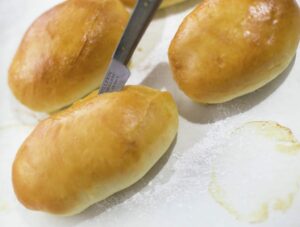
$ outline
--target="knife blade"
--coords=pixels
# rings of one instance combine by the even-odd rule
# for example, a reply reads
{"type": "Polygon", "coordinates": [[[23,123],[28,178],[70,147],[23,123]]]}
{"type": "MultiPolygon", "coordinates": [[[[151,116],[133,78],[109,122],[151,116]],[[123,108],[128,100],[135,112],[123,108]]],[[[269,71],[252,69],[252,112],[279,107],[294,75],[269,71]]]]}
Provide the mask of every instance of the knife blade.
{"type": "Polygon", "coordinates": [[[157,10],[162,1],[163,0],[138,0],[134,10],[126,28],[117,47],[104,78],[101,86],[99,90],[99,94],[107,92],[119,91],[123,88],[127,81],[130,76],[130,72],[127,65],[136,47],[157,10]]]}

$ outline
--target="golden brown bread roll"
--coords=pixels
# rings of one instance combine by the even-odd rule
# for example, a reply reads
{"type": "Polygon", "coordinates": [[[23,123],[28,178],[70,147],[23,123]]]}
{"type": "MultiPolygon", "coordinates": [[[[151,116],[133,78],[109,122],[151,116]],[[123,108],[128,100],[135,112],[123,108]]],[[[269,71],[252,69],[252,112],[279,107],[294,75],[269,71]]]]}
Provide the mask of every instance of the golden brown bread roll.
{"type": "Polygon", "coordinates": [[[300,13],[297,3],[293,0],[230,0],[226,1],[216,0],[204,0],[195,10],[184,19],[171,43],[169,50],[169,59],[175,80],[183,91],[194,100],[201,103],[221,103],[256,90],[272,80],[284,70],[292,59],[296,51],[300,35],[300,13]]]}
{"type": "Polygon", "coordinates": [[[127,23],[128,18],[128,14],[123,4],[116,0],[70,0],[56,6],[41,16],[34,22],[25,35],[19,47],[11,65],[9,72],[9,85],[14,94],[23,104],[36,111],[51,112],[61,108],[72,103],[90,92],[100,85],[104,74],[113,52],[127,23]]]}
{"type": "MultiPolygon", "coordinates": [[[[168,7],[172,5],[174,5],[181,2],[186,1],[184,0],[163,0],[163,1],[160,6],[160,8],[164,8],[168,7]]],[[[125,5],[130,7],[134,7],[134,4],[135,6],[137,0],[121,0],[125,5]]]]}
{"type": "Polygon", "coordinates": [[[27,208],[49,212],[54,214],[69,215],[78,213],[92,204],[101,200],[131,185],[140,179],[157,161],[167,150],[176,134],[178,126],[178,115],[176,106],[170,94],[141,86],[128,86],[123,91],[99,95],[91,95],[67,109],[51,116],[47,119],[39,123],[20,148],[14,161],[12,177],[15,192],[20,202],[24,204],[27,208]]]}

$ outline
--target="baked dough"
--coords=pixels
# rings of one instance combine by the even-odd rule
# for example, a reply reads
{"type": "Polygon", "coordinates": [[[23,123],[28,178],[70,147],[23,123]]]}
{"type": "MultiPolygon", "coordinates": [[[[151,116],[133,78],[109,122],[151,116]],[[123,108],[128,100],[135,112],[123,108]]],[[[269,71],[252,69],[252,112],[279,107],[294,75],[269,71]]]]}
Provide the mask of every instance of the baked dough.
{"type": "MultiPolygon", "coordinates": [[[[160,6],[160,8],[165,8],[170,6],[173,5],[177,4],[181,2],[186,1],[187,0],[163,0],[163,1],[160,6]]],[[[121,0],[126,6],[133,7],[135,6],[137,0],[121,0]]]]}
{"type": "Polygon", "coordinates": [[[10,87],[17,99],[30,108],[37,111],[50,112],[61,108],[70,104],[99,87],[114,50],[128,21],[128,13],[122,3],[117,0],[70,0],[56,6],[38,18],[32,25],[26,33],[19,47],[11,65],[9,72],[9,83],[10,87]]]}
{"type": "Polygon", "coordinates": [[[293,0],[229,0],[225,1],[217,0],[205,0],[184,19],[171,43],[169,50],[169,59],[175,80],[183,92],[194,100],[201,103],[221,103],[253,91],[261,87],[279,75],[290,63],[296,51],[300,35],[300,14],[298,4],[293,0]]]}
{"type": "Polygon", "coordinates": [[[123,91],[98,95],[93,94],[63,111],[55,114],[40,122],[18,151],[13,166],[12,179],[15,192],[20,202],[30,209],[48,212],[55,214],[66,215],[76,214],[91,205],[131,185],[143,177],[146,173],[168,149],[176,134],[178,126],[178,114],[175,102],[168,92],[164,92],[141,86],[128,86],[123,91]]]}

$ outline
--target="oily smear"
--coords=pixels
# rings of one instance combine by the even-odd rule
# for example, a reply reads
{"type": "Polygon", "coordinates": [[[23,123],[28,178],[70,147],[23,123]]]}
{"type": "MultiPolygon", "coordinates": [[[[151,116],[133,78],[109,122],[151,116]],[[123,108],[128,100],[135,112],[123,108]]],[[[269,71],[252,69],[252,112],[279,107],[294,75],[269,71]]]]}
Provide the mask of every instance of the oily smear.
{"type": "Polygon", "coordinates": [[[221,150],[213,165],[209,187],[209,191],[213,198],[224,208],[238,219],[252,223],[265,221],[269,216],[271,211],[278,211],[285,212],[291,206],[300,186],[300,145],[289,129],[273,122],[249,122],[234,130],[223,143],[221,150]]]}
{"type": "Polygon", "coordinates": [[[7,203],[3,201],[0,201],[0,212],[6,211],[8,207],[7,203]]]}

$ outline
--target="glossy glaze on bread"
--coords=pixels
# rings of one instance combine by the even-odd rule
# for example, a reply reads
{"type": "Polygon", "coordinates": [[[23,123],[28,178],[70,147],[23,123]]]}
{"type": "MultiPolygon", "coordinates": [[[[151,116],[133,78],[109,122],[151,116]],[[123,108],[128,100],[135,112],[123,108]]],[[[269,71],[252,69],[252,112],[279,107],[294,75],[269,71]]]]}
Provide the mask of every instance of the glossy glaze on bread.
{"type": "Polygon", "coordinates": [[[164,92],[141,86],[128,86],[122,91],[100,95],[94,94],[76,103],[68,109],[53,115],[39,123],[20,148],[14,161],[12,174],[14,190],[20,202],[29,209],[39,210],[55,214],[68,215],[80,212],[89,206],[131,185],[143,177],[146,173],[168,149],[176,134],[178,126],[178,115],[176,105],[172,97],[168,92],[164,92]]]}
{"type": "Polygon", "coordinates": [[[56,6],[39,17],[32,25],[26,33],[19,47],[11,65],[9,72],[9,84],[12,91],[18,100],[25,105],[33,110],[45,112],[51,112],[73,103],[75,101],[92,91],[100,85],[114,50],[127,23],[128,18],[128,14],[123,4],[116,0],[68,0],[56,6]]]}
{"type": "Polygon", "coordinates": [[[295,54],[300,36],[300,14],[298,4],[293,0],[210,0],[205,0],[186,17],[180,26],[169,48],[169,59],[174,77],[181,90],[195,101],[202,103],[221,103],[253,91],[261,87],[276,77],[288,66],[295,54]]]}

